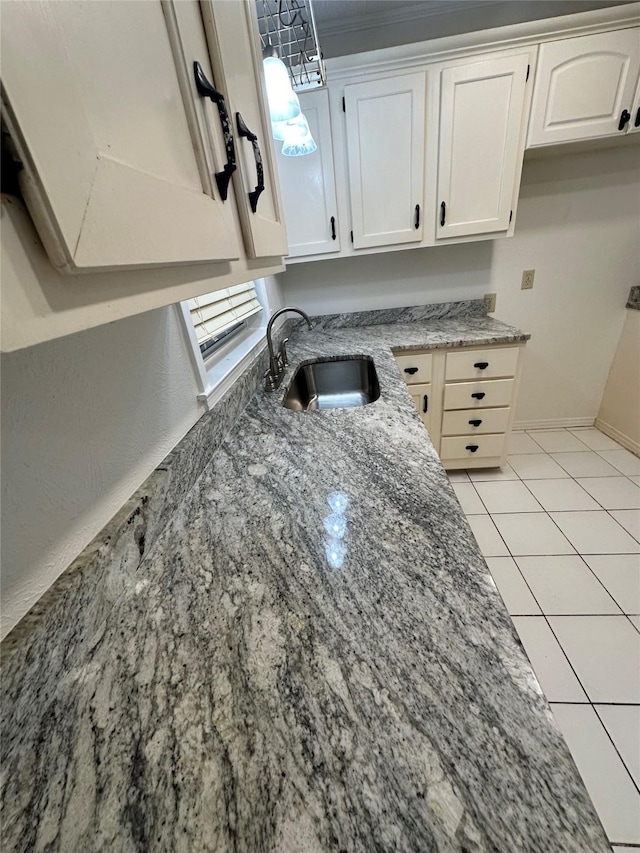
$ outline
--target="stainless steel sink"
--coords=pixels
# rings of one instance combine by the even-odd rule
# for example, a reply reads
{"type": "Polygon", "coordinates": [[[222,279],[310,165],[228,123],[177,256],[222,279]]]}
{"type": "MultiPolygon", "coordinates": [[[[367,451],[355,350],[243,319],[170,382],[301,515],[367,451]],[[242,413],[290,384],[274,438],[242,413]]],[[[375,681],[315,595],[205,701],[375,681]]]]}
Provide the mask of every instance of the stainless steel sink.
{"type": "Polygon", "coordinates": [[[346,408],[363,406],[378,399],[380,395],[379,383],[373,360],[369,356],[334,360],[322,359],[300,366],[295,373],[290,387],[283,401],[284,407],[297,411],[309,411],[336,408],[346,408]]]}

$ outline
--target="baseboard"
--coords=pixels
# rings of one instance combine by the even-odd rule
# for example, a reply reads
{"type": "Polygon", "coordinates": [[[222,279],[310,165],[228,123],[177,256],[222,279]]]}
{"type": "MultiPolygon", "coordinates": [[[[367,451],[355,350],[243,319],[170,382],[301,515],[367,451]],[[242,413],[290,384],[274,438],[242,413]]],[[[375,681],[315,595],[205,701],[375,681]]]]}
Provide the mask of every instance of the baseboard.
{"type": "Polygon", "coordinates": [[[640,456],[640,444],[629,437],[606,422],[596,417],[595,424],[596,428],[608,436],[616,441],[621,445],[637,456],[640,456]]]}
{"type": "Polygon", "coordinates": [[[512,430],[557,429],[564,428],[569,428],[590,427],[594,425],[594,418],[584,417],[582,418],[565,418],[549,419],[530,421],[516,421],[513,423],[512,430]]]}

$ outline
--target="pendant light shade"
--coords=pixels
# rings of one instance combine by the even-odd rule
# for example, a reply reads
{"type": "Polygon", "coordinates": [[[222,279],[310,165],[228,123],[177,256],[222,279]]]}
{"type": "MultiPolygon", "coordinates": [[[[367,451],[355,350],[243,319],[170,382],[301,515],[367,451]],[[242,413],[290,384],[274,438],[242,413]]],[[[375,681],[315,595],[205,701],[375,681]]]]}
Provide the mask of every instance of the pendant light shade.
{"type": "Polygon", "coordinates": [[[287,69],[283,62],[276,56],[265,56],[263,61],[269,106],[270,116],[272,123],[285,122],[295,118],[300,114],[301,110],[298,98],[293,91],[287,69]]]}
{"type": "Polygon", "coordinates": [[[317,150],[317,146],[311,134],[308,123],[304,115],[302,113],[294,119],[286,123],[283,128],[284,142],[282,150],[282,154],[289,157],[306,155],[311,154],[317,150]]]}

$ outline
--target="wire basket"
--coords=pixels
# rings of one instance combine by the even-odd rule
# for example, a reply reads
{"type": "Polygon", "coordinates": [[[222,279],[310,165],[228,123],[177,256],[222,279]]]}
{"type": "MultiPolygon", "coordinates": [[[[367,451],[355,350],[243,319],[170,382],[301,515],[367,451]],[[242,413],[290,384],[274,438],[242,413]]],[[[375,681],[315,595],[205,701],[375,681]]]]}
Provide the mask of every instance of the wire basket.
{"type": "Polygon", "coordinates": [[[262,47],[266,47],[269,43],[275,47],[279,56],[288,68],[292,79],[293,88],[298,91],[326,85],[326,73],[318,38],[312,7],[312,0],[256,0],[259,29],[262,47]]]}

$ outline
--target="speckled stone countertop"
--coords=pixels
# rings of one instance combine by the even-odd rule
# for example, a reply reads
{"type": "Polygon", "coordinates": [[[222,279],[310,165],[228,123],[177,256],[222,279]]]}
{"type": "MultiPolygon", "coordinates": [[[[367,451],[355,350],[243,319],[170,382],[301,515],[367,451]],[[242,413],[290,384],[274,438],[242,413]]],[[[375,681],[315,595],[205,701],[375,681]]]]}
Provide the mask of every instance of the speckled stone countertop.
{"type": "Polygon", "coordinates": [[[279,392],[257,393],[180,505],[86,647],[35,709],[28,683],[13,691],[3,727],[3,849],[26,851],[297,851],[510,851],[608,851],[609,845],[456,499],[392,357],[391,349],[521,341],[527,336],[488,317],[295,332],[289,345],[291,367],[279,392]],[[297,413],[280,406],[295,365],[311,357],[360,354],[373,357],[380,381],[380,400],[358,409],[297,413]]]}

